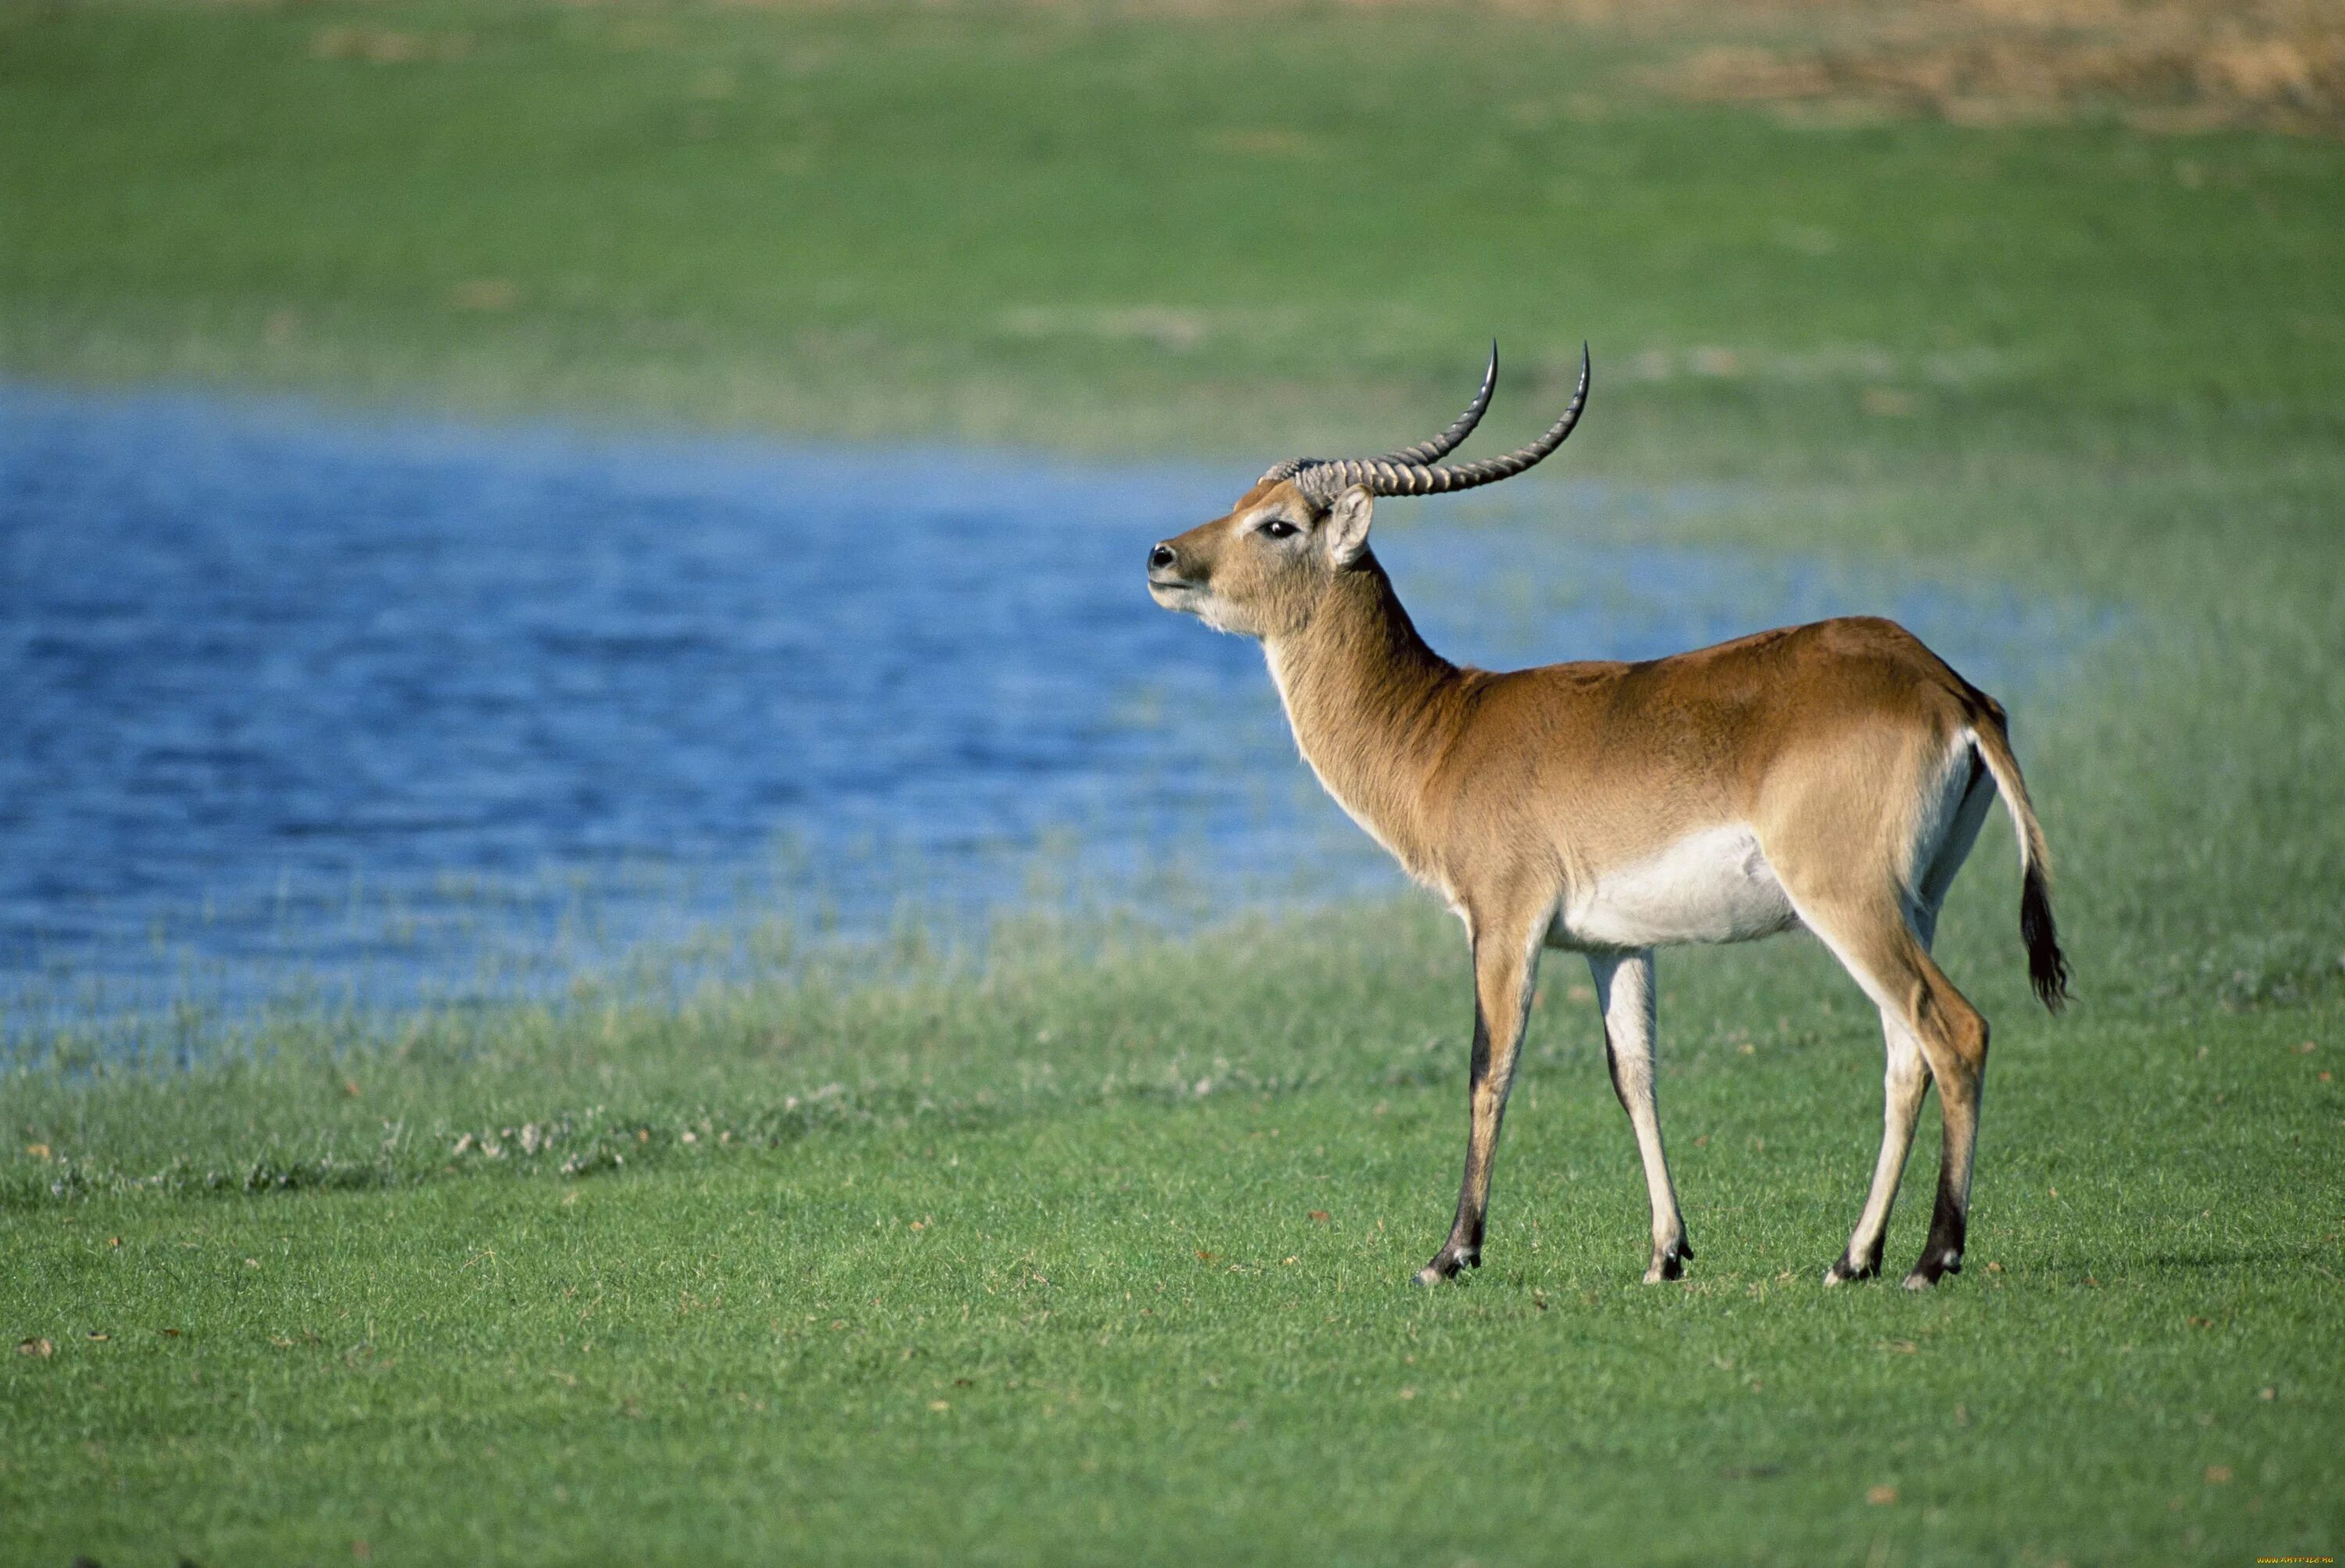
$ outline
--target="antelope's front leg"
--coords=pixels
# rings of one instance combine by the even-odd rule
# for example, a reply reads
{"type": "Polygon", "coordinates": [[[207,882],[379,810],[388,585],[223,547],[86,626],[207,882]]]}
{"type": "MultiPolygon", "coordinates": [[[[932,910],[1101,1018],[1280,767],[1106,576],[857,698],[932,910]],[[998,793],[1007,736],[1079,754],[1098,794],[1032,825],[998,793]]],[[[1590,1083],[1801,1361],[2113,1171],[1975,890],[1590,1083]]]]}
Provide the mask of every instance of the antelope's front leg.
{"type": "Polygon", "coordinates": [[[1493,1162],[1507,1100],[1524,1033],[1538,952],[1537,934],[1510,930],[1496,932],[1477,930],[1473,942],[1477,1001],[1469,1096],[1469,1139],[1457,1208],[1450,1235],[1430,1263],[1416,1276],[1417,1283],[1430,1285],[1455,1276],[1460,1266],[1479,1267],[1493,1162]]]}
{"type": "Polygon", "coordinates": [[[1648,1184],[1652,1224],[1652,1253],[1644,1282],[1650,1284],[1681,1278],[1684,1263],[1693,1257],[1670,1177],[1659,1123],[1656,1097],[1656,1020],[1654,960],[1651,949],[1635,952],[1590,954],[1589,962],[1605,1031],[1608,1069],[1618,1097],[1631,1124],[1648,1184]]]}

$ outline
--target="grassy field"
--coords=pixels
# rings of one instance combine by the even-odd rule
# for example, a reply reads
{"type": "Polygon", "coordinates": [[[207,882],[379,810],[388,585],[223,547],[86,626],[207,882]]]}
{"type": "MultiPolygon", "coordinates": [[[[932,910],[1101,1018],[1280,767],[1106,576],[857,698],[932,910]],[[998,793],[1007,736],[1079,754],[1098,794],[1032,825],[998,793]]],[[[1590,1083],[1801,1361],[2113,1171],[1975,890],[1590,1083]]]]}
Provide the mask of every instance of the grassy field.
{"type": "MultiPolygon", "coordinates": [[[[2026,1002],[2009,833],[1997,818],[1949,907],[1940,953],[1997,1024],[1968,1271],[1934,1295],[1816,1284],[1858,1209],[1878,1127],[1878,1024],[1822,953],[1802,942],[1663,957],[1663,1110],[1698,1258],[1685,1284],[1645,1288],[1642,1186],[1575,965],[1551,960],[1497,1183],[1487,1268],[1454,1289],[1406,1288],[1445,1225],[1460,1149],[1468,989],[1456,931],[1422,901],[1231,927],[1187,942],[1022,924],[982,967],[898,952],[817,956],[787,981],[657,1013],[602,1001],[371,1033],[290,1026],[196,1073],[86,1069],[71,1048],[1,1083],[0,1393],[0,1562],[624,1561],[2246,1562],[2345,1542],[2345,146],[2245,128],[2164,136],[2086,108],[2038,125],[1688,105],[1660,90],[1677,35],[1427,6],[1181,15],[1139,10],[329,5],[0,9],[0,368],[29,377],[285,388],[354,402],[1232,457],[1233,489],[1290,449],[1387,446],[1447,418],[1492,329],[1521,349],[1492,426],[1529,429],[1589,337],[1599,390],[1566,461],[1579,476],[1728,482],[1731,504],[1670,522],[1671,539],[1869,555],[1923,578],[1976,574],[2111,606],[2109,636],[2015,700],[2018,739],[2055,847],[2080,1000],[2056,1023],[2026,1002]]],[[[1890,1261],[1917,1249],[1927,1202],[1906,1203],[1890,1261]]]]}

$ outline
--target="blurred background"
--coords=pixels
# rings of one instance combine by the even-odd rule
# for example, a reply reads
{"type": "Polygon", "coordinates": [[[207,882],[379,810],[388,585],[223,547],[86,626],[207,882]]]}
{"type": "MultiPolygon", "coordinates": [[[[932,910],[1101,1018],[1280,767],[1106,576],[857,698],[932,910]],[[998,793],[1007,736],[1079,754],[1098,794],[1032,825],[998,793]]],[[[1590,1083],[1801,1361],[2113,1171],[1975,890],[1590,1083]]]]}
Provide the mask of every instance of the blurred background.
{"type": "Polygon", "coordinates": [[[1005,913],[1168,927],[1401,885],[1299,767],[1253,650],[1152,610],[1138,587],[1147,543],[1221,509],[1267,463],[1295,453],[1381,450],[1429,434],[1462,404],[1494,333],[1504,354],[1492,448],[1550,420],[1588,341],[1597,367],[1590,418],[1540,474],[1464,500],[1383,509],[1378,546],[1439,647],[1475,663],[1644,656],[1839,610],[1895,614],[2015,707],[2139,629],[2127,560],[2183,496],[2294,482],[2337,433],[2345,18],[2333,4],[1903,3],[489,5],[320,3],[0,6],[0,1020],[15,1052],[192,1054],[289,1012],[354,1017],[531,999],[665,997],[780,969],[824,941],[979,950],[1005,913]]]}

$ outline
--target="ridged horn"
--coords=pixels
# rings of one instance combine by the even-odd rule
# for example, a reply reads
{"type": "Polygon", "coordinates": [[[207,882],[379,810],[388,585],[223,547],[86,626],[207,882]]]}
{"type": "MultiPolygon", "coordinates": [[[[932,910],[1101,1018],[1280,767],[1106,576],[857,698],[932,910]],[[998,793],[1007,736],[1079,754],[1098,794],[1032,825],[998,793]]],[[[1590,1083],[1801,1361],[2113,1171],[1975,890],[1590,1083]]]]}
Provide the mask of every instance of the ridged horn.
{"type": "Polygon", "coordinates": [[[1294,478],[1315,504],[1326,506],[1352,484],[1363,485],[1377,495],[1419,495],[1453,492],[1495,483],[1524,472],[1547,457],[1572,433],[1585,404],[1591,382],[1592,360],[1586,343],[1576,392],[1558,421],[1536,441],[1502,457],[1453,465],[1404,460],[1406,454],[1383,458],[1335,460],[1293,459],[1271,471],[1264,479],[1294,478]]]}
{"type": "Polygon", "coordinates": [[[1386,455],[1376,461],[1420,465],[1433,463],[1460,445],[1477,426],[1493,396],[1498,367],[1498,345],[1494,338],[1486,371],[1477,392],[1464,412],[1436,437],[1386,455]]]}
{"type": "MultiPolygon", "coordinates": [[[[1498,365],[1498,346],[1494,338],[1486,371],[1477,393],[1463,412],[1436,437],[1370,461],[1418,465],[1431,463],[1457,447],[1475,429],[1493,397],[1498,365]]],[[[1266,472],[1257,483],[1270,483],[1293,477],[1296,473],[1326,461],[1314,458],[1287,459],[1266,472]]]]}

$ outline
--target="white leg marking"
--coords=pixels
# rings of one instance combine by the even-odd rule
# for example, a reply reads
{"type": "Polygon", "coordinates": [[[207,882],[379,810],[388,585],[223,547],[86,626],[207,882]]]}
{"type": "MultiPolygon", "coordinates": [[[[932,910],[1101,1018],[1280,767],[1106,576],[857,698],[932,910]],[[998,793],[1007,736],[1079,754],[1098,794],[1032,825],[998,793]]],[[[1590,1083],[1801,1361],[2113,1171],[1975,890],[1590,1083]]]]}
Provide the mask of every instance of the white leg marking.
{"type": "Polygon", "coordinates": [[[1653,952],[1647,950],[1629,954],[1590,953],[1589,962],[1605,1026],[1610,1074],[1636,1135],[1649,1189],[1654,1251],[1646,1279],[1649,1284],[1664,1278],[1664,1268],[1673,1268],[1685,1241],[1683,1226],[1668,1166],[1658,1116],[1654,1084],[1656,1074],[1656,1003],[1653,952]]]}
{"type": "MultiPolygon", "coordinates": [[[[1881,1013],[1887,1055],[1883,1084],[1884,1102],[1883,1138],[1867,1201],[1845,1251],[1845,1263],[1856,1273],[1870,1274],[1878,1271],[1883,1237],[1910,1149],[1929,1079],[1919,1043],[1903,1022],[1885,1010],[1881,1013]]],[[[1827,1283],[1855,1276],[1834,1273],[1827,1283]]]]}

